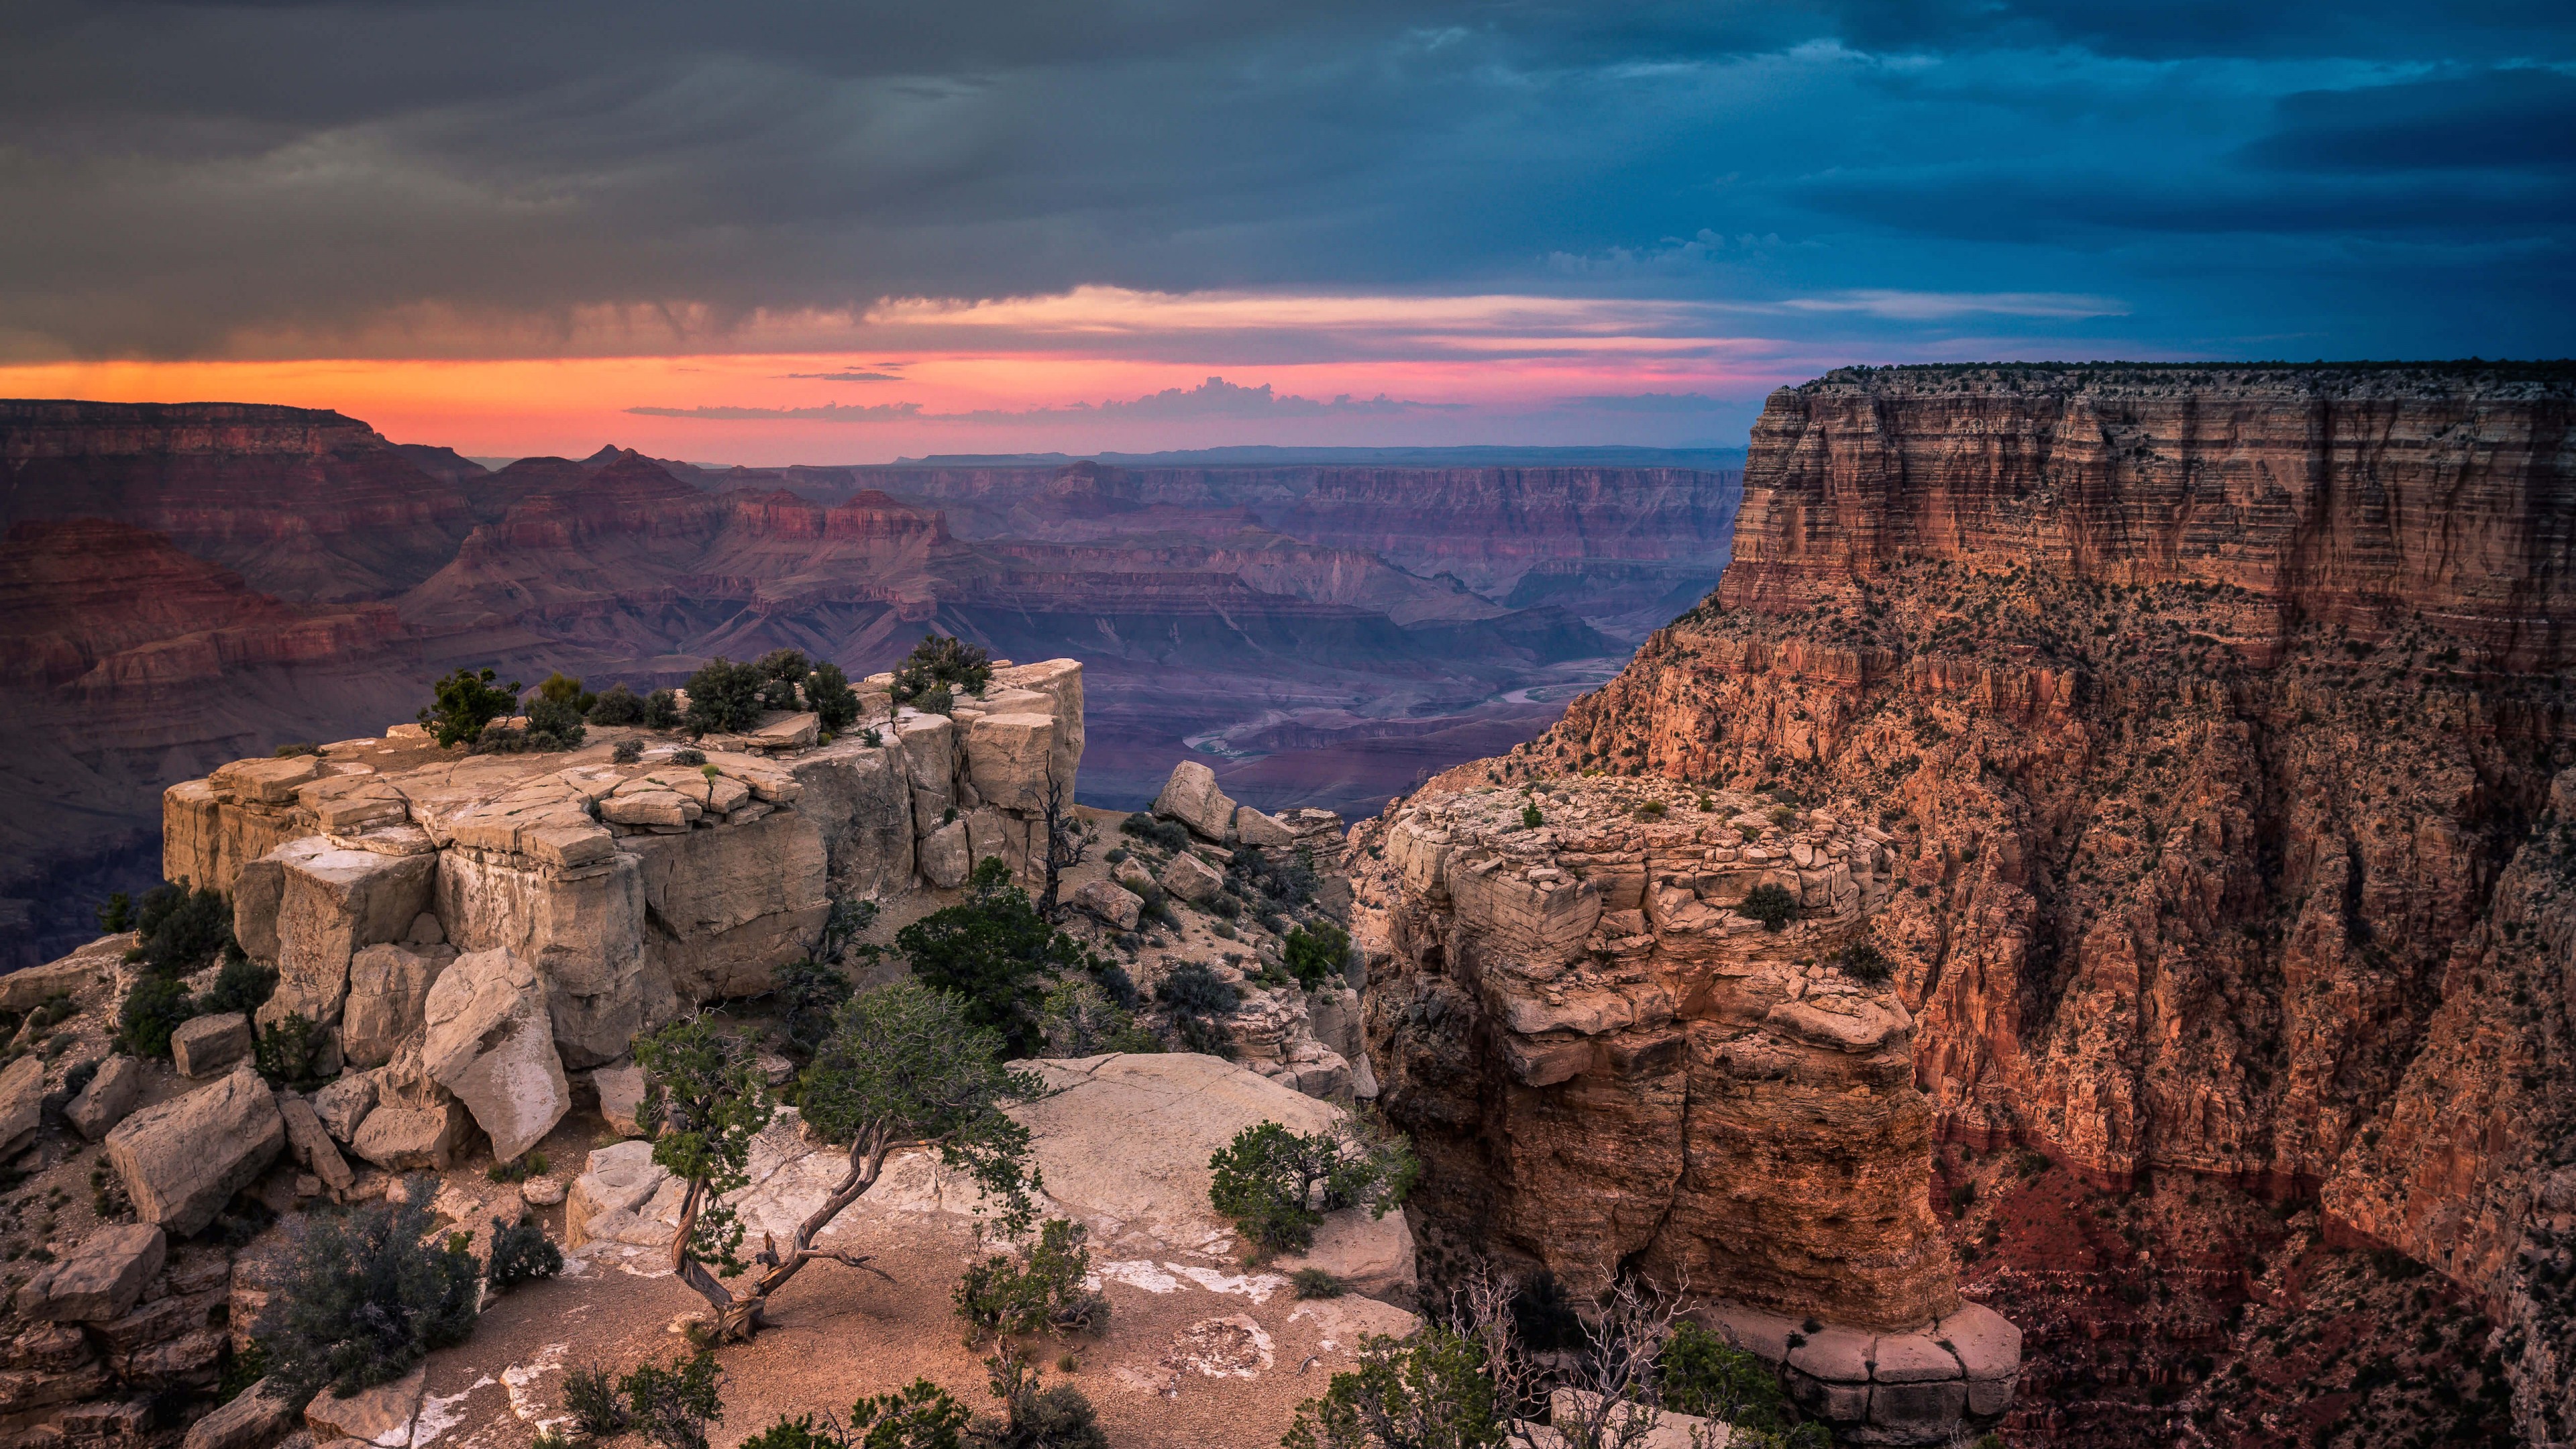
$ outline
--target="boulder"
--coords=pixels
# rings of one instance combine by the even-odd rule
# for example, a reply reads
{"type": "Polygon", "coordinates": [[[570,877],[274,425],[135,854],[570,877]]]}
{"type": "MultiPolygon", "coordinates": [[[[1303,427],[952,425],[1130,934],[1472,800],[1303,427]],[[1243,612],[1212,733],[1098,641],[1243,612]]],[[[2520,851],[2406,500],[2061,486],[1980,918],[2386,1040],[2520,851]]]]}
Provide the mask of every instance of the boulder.
{"type": "Polygon", "coordinates": [[[167,1239],[163,1229],[150,1223],[110,1224],[96,1229],[63,1259],[41,1270],[17,1292],[17,1308],[29,1318],[60,1322],[106,1323],[129,1312],[166,1259],[167,1239]]]}
{"type": "Polygon", "coordinates": [[[626,1137],[641,1136],[636,1114],[641,1104],[645,1084],[641,1068],[631,1065],[598,1068],[590,1074],[601,1114],[613,1129],[626,1137]]]}
{"type": "Polygon", "coordinates": [[[60,959],[0,976],[0,1010],[25,1013],[54,995],[74,995],[109,980],[134,938],[127,935],[102,937],[60,959]]]}
{"type": "Polygon", "coordinates": [[[301,1097],[281,1093],[278,1105],[289,1149],[296,1159],[335,1197],[344,1197],[354,1184],[354,1175],[313,1106],[301,1097]]]}
{"type": "Polygon", "coordinates": [[[326,1025],[338,1022],[353,955],[365,946],[402,940],[419,914],[428,909],[440,854],[392,855],[334,848],[285,860],[276,922],[278,989],[260,1015],[264,1024],[292,1011],[326,1025]]]}
{"type": "Polygon", "coordinates": [[[378,1106],[367,1115],[350,1144],[356,1155],[388,1171],[448,1170],[467,1136],[472,1120],[461,1103],[451,1102],[436,1106],[416,1107],[393,1105],[378,1106]]]}
{"type": "Polygon", "coordinates": [[[1296,843],[1298,836],[1288,825],[1248,805],[1237,806],[1233,816],[1234,834],[1241,845],[1256,847],[1286,847],[1296,843]]]}
{"type": "Polygon", "coordinates": [[[399,1379],[343,1397],[326,1389],[307,1405],[304,1417],[317,1445],[340,1439],[353,1439],[385,1449],[403,1449],[408,1446],[424,1393],[426,1369],[425,1363],[399,1379]]]}
{"type": "Polygon", "coordinates": [[[547,985],[535,969],[506,948],[464,954],[431,986],[424,1005],[423,1064],[430,1076],[456,1095],[491,1139],[495,1161],[508,1162],[542,1139],[571,1108],[571,1095],[553,1039],[547,985]]]}
{"type": "Polygon", "coordinates": [[[652,1161],[652,1143],[636,1139],[591,1151],[584,1172],[570,1185],[565,1204],[565,1247],[575,1249],[594,1239],[593,1226],[611,1214],[631,1213],[648,1203],[670,1178],[669,1172],[652,1161]]]}
{"type": "Polygon", "coordinates": [[[0,1071],[0,1158],[13,1156],[33,1141],[41,1124],[45,1092],[45,1063],[42,1057],[30,1054],[18,1058],[0,1071]]]}
{"type": "Polygon", "coordinates": [[[235,1193],[255,1179],[283,1148],[285,1130],[270,1089],[247,1062],[226,1077],[174,1099],[134,1113],[106,1135],[104,1152],[109,1166],[118,1173],[139,1221],[157,1224],[176,1237],[189,1237],[205,1228],[235,1193]]]}
{"type": "Polygon", "coordinates": [[[815,745],[819,737],[819,717],[813,713],[773,711],[764,715],[763,722],[747,737],[765,750],[803,749],[815,745]]]}
{"type": "Polygon", "coordinates": [[[143,1063],[137,1058],[119,1055],[106,1058],[85,1088],[65,1107],[65,1119],[88,1140],[99,1141],[133,1109],[141,1089],[144,1073],[143,1063]]]}
{"type": "Polygon", "coordinates": [[[292,1400],[273,1388],[270,1380],[263,1378],[189,1427],[181,1449],[265,1449],[288,1433],[297,1416],[292,1400]]]}
{"type": "Polygon", "coordinates": [[[1152,814],[1177,820],[1207,840],[1222,843],[1230,838],[1237,805],[1219,789],[1213,771],[1197,761],[1184,761],[1176,765],[1151,807],[1152,814]]]}
{"type": "Polygon", "coordinates": [[[378,1086],[375,1076],[368,1072],[350,1072],[322,1087],[313,1097],[312,1105],[317,1117],[332,1137],[343,1144],[352,1141],[365,1118],[378,1104],[378,1086]]]}
{"type": "Polygon", "coordinates": [[[1224,876],[1191,853],[1183,852],[1166,865],[1158,879],[1162,888],[1175,897],[1192,902],[1204,902],[1214,897],[1222,889],[1224,876]]]}
{"type": "Polygon", "coordinates": [[[1093,881],[1085,884],[1073,893],[1071,903],[1121,931],[1134,931],[1139,921],[1143,903],[1138,895],[1118,885],[1105,881],[1093,881]]]}
{"type": "MultiPolygon", "coordinates": [[[[1159,1053],[1026,1062],[1053,1091],[1009,1109],[1032,1133],[1031,1164],[1042,1172],[1047,1196],[1096,1228],[1095,1257],[1146,1257],[1184,1251],[1226,1257],[1238,1241],[1234,1228],[1209,1207],[1210,1157],[1246,1128],[1269,1119],[1300,1133],[1327,1132],[1347,1114],[1232,1062],[1193,1053],[1159,1053]]],[[[1401,1297],[1415,1286],[1414,1245],[1403,1212],[1373,1218],[1362,1208],[1326,1214],[1312,1250],[1357,1292],[1401,1297]]]]}
{"type": "Polygon", "coordinates": [[[341,1046],[345,1061],[356,1067],[374,1067],[390,1060],[402,1039],[421,1027],[425,1002],[431,986],[458,954],[444,945],[417,946],[382,944],[361,949],[352,958],[349,990],[342,1016],[341,1046]]]}
{"type": "Polygon", "coordinates": [[[1051,713],[995,712],[977,719],[964,731],[968,776],[984,804],[1024,815],[1041,816],[1045,812],[1050,785],[1049,770],[1055,755],[1056,720],[1051,713]]]}
{"type": "Polygon", "coordinates": [[[921,842],[918,855],[920,873],[929,884],[940,889],[955,889],[963,885],[971,872],[972,861],[966,823],[961,819],[943,825],[929,833],[921,842]]]}
{"type": "Polygon", "coordinates": [[[893,733],[901,748],[912,797],[913,816],[917,832],[925,835],[942,824],[948,811],[957,805],[954,788],[956,727],[949,717],[906,710],[895,721],[893,733]]]}
{"type": "Polygon", "coordinates": [[[172,1062],[181,1076],[202,1080],[220,1074],[251,1056],[255,1041],[249,1017],[241,1012],[195,1017],[181,1024],[171,1035],[172,1062]]]}

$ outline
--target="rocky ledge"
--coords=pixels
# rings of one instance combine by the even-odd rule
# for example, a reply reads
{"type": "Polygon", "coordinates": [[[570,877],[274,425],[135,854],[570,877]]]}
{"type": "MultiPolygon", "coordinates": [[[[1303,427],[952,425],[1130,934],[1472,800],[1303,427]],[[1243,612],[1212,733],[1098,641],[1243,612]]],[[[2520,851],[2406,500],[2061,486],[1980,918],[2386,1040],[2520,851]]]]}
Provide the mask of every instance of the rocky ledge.
{"type": "Polygon", "coordinates": [[[1418,1202],[1432,1254],[1468,1245],[1551,1269],[1580,1295],[1629,1268],[1694,1297],[1746,1347],[1784,1365],[1803,1402],[1851,1442],[1938,1443],[1963,1424],[1993,1423],[2010,1402],[2020,1334],[1996,1314],[1962,1301],[1928,1198],[1932,1109],[1913,1081],[1912,1018],[1865,942],[1867,920],[1898,886],[1887,836],[1868,823],[1663,780],[1578,778],[1518,788],[1486,783],[1429,790],[1354,834],[1355,928],[1370,962],[1365,1027],[1386,1110],[1414,1139],[1428,1166],[1418,1202]]]}

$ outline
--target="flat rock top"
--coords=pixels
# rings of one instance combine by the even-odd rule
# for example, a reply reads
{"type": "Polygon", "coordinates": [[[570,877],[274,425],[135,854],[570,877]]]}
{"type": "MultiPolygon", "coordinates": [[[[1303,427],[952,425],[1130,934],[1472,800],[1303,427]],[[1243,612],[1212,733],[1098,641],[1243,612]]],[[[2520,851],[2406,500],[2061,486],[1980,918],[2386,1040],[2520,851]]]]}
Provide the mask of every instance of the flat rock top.
{"type": "Polygon", "coordinates": [[[1034,1061],[1029,1065],[1054,1091],[1013,1112],[1032,1132],[1048,1196],[1093,1217],[1115,1220],[1123,1232],[1138,1231],[1173,1246],[1221,1251],[1220,1240],[1230,1243],[1234,1230],[1208,1207],[1209,1157],[1244,1129],[1269,1119],[1300,1133],[1325,1132],[1341,1117],[1339,1109],[1215,1057],[1170,1053],[1034,1061]]]}

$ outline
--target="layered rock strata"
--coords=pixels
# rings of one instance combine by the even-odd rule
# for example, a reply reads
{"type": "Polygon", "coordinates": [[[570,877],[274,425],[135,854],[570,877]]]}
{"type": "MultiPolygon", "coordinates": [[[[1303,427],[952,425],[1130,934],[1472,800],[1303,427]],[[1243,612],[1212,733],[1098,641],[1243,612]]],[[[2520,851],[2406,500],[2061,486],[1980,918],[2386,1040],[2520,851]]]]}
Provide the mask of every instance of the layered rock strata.
{"type": "Polygon", "coordinates": [[[1887,834],[1856,818],[1762,807],[1748,796],[1656,781],[1574,781],[1531,791],[1483,783],[1425,794],[1354,833],[1358,935],[1370,961],[1364,1025],[1384,1107],[1426,1159],[1418,1207],[1449,1244],[1548,1268],[1584,1297],[1631,1269],[1691,1295],[1786,1368],[1808,1407],[1867,1442],[1932,1442],[1963,1420],[1998,1416],[2010,1399],[2019,1335],[1960,1297],[1927,1194],[1932,1105],[1913,1084],[1913,1015],[1880,975],[1850,953],[1901,884],[1887,834]],[[1969,1334],[1955,1319],[2002,1349],[1962,1357],[1939,1344],[1969,1334]],[[1766,925],[1774,901],[1797,919],[1766,925]]]}
{"type": "Polygon", "coordinates": [[[1523,754],[1457,772],[1447,785],[1591,771],[1770,793],[1879,828],[1895,889],[1866,927],[1914,1024],[1911,1068],[1940,1134],[1981,1150],[2017,1143],[2071,1164],[2116,1192],[2157,1171],[2198,1173],[2268,1195],[2319,1199],[2330,1235],[2399,1249],[2526,1325],[2495,1343],[2518,1370],[2528,1432],[2561,1439],[2569,1426],[2566,1319],[2544,1285],[2571,1194],[2554,1185],[2576,1117],[2568,1019],[2576,705],[2567,683],[2576,529],[2576,380],[2552,368],[2115,368],[1859,369],[1775,394],[1756,430],[1734,560],[1712,599],[1651,639],[1625,673],[1523,754]]]}
{"type": "Polygon", "coordinates": [[[1027,881],[1042,874],[1050,782],[1069,803],[1083,744],[1080,666],[1070,660],[1000,668],[982,697],[961,701],[953,717],[893,709],[876,680],[865,699],[882,725],[821,744],[809,715],[780,718],[752,736],[705,740],[703,749],[622,729],[598,729],[573,753],[476,755],[439,748],[414,724],[292,757],[240,761],[166,791],[165,874],[230,892],[242,948],[281,974],[262,1021],[298,1014],[322,1028],[325,1060],[372,1070],[380,1097],[348,1139],[378,1163],[445,1160],[456,1148],[458,1100],[506,1156],[536,1140],[570,1105],[563,1072],[618,1060],[633,1037],[695,1001],[767,991],[774,968],[807,952],[835,897],[887,900],[962,883],[965,861],[996,855],[1027,881]],[[948,864],[929,845],[953,835],[960,847],[948,864]],[[634,764],[611,758],[629,740],[642,747],[634,764]],[[531,1039],[522,1019],[547,1024],[531,1039]]]}

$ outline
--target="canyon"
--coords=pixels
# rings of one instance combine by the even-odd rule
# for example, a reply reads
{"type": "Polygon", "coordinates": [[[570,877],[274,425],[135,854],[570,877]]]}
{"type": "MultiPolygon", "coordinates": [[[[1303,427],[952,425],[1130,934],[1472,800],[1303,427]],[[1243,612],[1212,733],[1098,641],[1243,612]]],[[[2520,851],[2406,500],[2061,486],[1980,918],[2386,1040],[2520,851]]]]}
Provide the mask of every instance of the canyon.
{"type": "Polygon", "coordinates": [[[493,666],[531,683],[552,671],[643,690],[679,684],[705,659],[794,647],[860,675],[890,664],[927,630],[957,634],[1008,658],[1078,657],[1090,671],[1089,800],[1133,806],[1150,799],[1178,750],[1197,751],[1250,801],[1364,811],[1442,767],[1526,740],[1718,575],[1737,481],[1728,471],[1658,468],[1110,466],[1092,462],[717,470],[607,447],[584,459],[533,458],[490,470],[443,447],[394,443],[338,413],[257,405],[0,401],[1,636],[39,644],[42,670],[0,702],[0,729],[23,744],[0,767],[20,810],[0,833],[0,911],[12,926],[7,964],[32,964],[87,937],[87,901],[152,879],[157,787],[244,753],[365,730],[426,700],[427,681],[451,668],[493,666]],[[175,609],[118,581],[185,573],[193,604],[175,609]],[[42,594],[92,580],[81,608],[56,608],[42,594]]]}
{"type": "MultiPolygon", "coordinates": [[[[1530,907],[1423,884],[1397,848],[1493,791],[1551,811],[1557,790],[1662,782],[1673,821],[1749,798],[1799,846],[1831,835],[1853,885],[1783,882],[1830,935],[1806,946],[1799,980],[1858,961],[1910,1028],[1912,1112],[1885,1120],[1937,1144],[1935,1181],[1873,1197],[1819,1248],[1889,1271],[1861,1228],[1938,1217],[1962,1268],[1961,1287],[2029,1332],[2011,1433],[2045,1443],[2564,1441],[2576,1419],[2563,1291],[2575,1195],[2569,1017],[2576,935],[2576,727],[2567,675],[2576,532],[2576,373],[2562,366],[2093,366],[1851,368],[1773,395],[1755,429],[1732,559],[1720,586],[1534,744],[1441,775],[1382,821],[1369,1028],[1395,1118],[1459,1163],[1460,1197],[1435,1214],[1580,1281],[1609,1247],[1665,1262],[1661,1180],[1762,1173],[1760,1157],[1692,1110],[1745,1089],[1731,1049],[1779,990],[1658,923],[1724,906],[1743,867],[1714,868],[1706,831],[1588,828],[1522,846],[1497,875],[1644,905],[1646,929],[1531,940],[1530,907]],[[1630,1003],[1590,1025],[1553,1018],[1531,996],[1567,960],[1630,1003]],[[1588,1164],[1611,1141],[1657,1166],[1640,1185],[1588,1164]],[[1409,1087],[1389,1063],[1447,1056],[1450,1068],[1409,1087]],[[1612,1231],[1564,1208],[1604,1194],[1612,1231]]],[[[1854,1183],[1888,1130],[1853,1121],[1854,1183]]]]}

